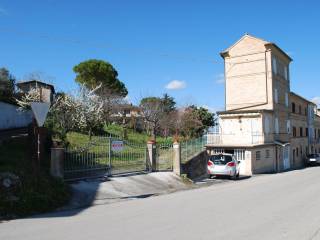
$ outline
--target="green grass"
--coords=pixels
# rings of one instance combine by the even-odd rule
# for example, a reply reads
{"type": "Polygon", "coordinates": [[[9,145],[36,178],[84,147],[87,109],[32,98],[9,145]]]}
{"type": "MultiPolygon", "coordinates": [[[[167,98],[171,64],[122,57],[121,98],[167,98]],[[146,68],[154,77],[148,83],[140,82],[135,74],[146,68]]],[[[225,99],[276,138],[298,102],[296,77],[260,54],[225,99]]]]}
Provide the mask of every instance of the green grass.
{"type": "MultiPolygon", "coordinates": [[[[147,143],[148,139],[149,141],[151,137],[146,133],[140,133],[132,129],[126,129],[127,133],[127,140],[136,143],[138,143],[142,144],[147,143]]],[[[124,131],[123,127],[118,125],[113,124],[111,125],[105,126],[104,129],[107,132],[118,136],[123,137],[124,133],[124,131]]],[[[162,143],[172,143],[172,137],[165,138],[163,137],[157,136],[156,141],[161,144],[162,143]]]]}
{"type": "Polygon", "coordinates": [[[25,216],[32,214],[45,212],[56,209],[66,203],[69,198],[69,190],[67,186],[63,181],[52,178],[49,174],[46,166],[48,166],[48,160],[44,163],[42,168],[37,177],[35,177],[28,151],[29,144],[28,143],[28,138],[23,137],[10,140],[0,145],[0,172],[9,172],[18,176],[22,184],[14,189],[8,190],[2,189],[0,196],[0,219],[5,218],[6,219],[25,216]],[[11,195],[15,196],[15,200],[9,197],[11,195]]]}

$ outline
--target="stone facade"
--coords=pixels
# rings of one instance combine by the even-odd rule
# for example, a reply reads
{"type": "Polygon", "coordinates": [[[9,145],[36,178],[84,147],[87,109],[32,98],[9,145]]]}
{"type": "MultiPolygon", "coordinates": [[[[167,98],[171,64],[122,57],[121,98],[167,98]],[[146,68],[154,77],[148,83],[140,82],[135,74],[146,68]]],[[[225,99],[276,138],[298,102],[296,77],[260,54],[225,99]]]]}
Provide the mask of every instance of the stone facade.
{"type": "Polygon", "coordinates": [[[226,111],[218,113],[220,119],[218,132],[209,135],[207,148],[213,153],[222,152],[232,153],[242,161],[242,172],[246,175],[265,172],[276,172],[304,166],[304,162],[308,154],[320,151],[320,115],[317,114],[316,105],[309,101],[290,91],[290,82],[289,65],[292,59],[275,44],[249,35],[244,35],[241,39],[221,54],[225,62],[225,69],[226,111]]]}

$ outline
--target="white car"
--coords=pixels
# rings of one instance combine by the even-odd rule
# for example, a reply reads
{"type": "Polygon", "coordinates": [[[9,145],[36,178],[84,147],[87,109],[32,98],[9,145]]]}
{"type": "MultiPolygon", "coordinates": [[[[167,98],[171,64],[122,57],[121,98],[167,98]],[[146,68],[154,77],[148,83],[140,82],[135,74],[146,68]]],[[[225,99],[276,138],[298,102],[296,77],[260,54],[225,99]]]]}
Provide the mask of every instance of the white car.
{"type": "Polygon", "coordinates": [[[310,165],[315,164],[319,164],[320,162],[320,155],[318,154],[311,154],[307,156],[307,164],[310,165]]]}
{"type": "Polygon", "coordinates": [[[219,154],[210,156],[207,165],[207,169],[209,176],[209,177],[216,176],[228,176],[233,179],[237,179],[239,176],[240,168],[239,163],[241,163],[237,161],[232,154],[228,154],[222,153],[224,154],[219,154]]]}

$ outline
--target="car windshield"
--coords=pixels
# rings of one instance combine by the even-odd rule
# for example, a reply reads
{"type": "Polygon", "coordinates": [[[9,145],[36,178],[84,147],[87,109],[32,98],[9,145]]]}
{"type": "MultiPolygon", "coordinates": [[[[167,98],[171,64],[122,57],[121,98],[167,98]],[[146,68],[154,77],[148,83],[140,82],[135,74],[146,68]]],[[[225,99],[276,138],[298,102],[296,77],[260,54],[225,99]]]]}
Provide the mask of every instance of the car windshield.
{"type": "Polygon", "coordinates": [[[315,154],[312,154],[308,155],[308,158],[314,158],[319,157],[315,154]]]}
{"type": "Polygon", "coordinates": [[[232,156],[228,155],[213,155],[215,156],[211,156],[210,159],[214,164],[219,165],[224,165],[232,161],[232,156]]]}

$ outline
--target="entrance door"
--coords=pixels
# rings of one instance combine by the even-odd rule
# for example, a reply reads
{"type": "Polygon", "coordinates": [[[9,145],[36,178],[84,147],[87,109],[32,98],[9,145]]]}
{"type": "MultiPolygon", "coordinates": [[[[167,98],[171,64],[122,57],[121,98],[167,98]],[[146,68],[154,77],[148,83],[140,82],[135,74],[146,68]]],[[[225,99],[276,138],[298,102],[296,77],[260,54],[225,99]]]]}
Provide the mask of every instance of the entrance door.
{"type": "Polygon", "coordinates": [[[240,162],[239,166],[240,170],[239,171],[240,175],[247,175],[246,168],[245,154],[245,150],[243,149],[235,149],[234,152],[235,159],[240,162]]]}
{"type": "Polygon", "coordinates": [[[287,146],[283,147],[283,162],[284,170],[286,170],[290,168],[290,147],[289,145],[285,145],[287,146]]]}

